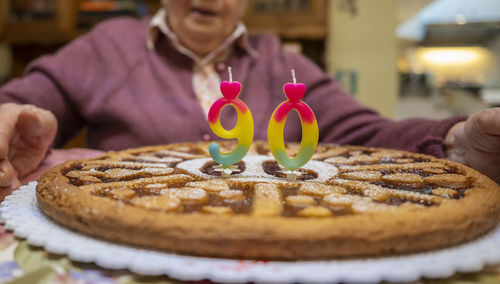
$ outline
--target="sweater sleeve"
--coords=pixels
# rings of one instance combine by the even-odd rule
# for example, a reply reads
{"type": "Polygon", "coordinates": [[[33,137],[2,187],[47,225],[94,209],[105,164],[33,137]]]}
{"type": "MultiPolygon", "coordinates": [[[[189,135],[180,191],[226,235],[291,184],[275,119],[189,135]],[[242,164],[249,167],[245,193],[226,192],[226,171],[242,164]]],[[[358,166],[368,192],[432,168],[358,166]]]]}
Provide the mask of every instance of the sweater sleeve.
{"type": "Polygon", "coordinates": [[[126,33],[126,20],[115,20],[111,22],[100,24],[89,33],[78,38],[62,48],[54,54],[41,57],[29,65],[25,74],[22,78],[12,80],[0,88],[0,103],[12,102],[23,104],[31,104],[52,111],[58,120],[58,131],[55,142],[55,147],[60,147],[82,127],[94,123],[88,120],[89,114],[92,110],[97,108],[107,93],[118,86],[124,80],[126,68],[129,64],[123,54],[123,50],[120,46],[119,33],[126,33]]]}
{"type": "Polygon", "coordinates": [[[39,61],[35,61],[22,78],[12,80],[4,85],[0,89],[0,103],[7,103],[9,102],[21,104],[31,104],[44,109],[50,110],[56,116],[58,123],[58,131],[55,143],[56,148],[65,142],[64,141],[72,136],[83,124],[81,119],[67,92],[62,85],[61,78],[47,70],[43,70],[43,68],[38,68],[39,61]]]}
{"type": "Polygon", "coordinates": [[[374,110],[362,105],[349,95],[340,90],[338,83],[330,76],[322,71],[306,58],[295,54],[284,54],[281,58],[285,71],[283,77],[287,77],[291,68],[295,69],[300,82],[306,83],[307,89],[304,100],[313,110],[317,118],[320,134],[320,141],[342,144],[347,144],[389,148],[428,154],[441,158],[445,158],[444,147],[444,138],[448,130],[456,123],[465,119],[465,117],[453,117],[442,120],[433,120],[422,118],[416,118],[399,121],[394,121],[383,117],[374,110]]]}

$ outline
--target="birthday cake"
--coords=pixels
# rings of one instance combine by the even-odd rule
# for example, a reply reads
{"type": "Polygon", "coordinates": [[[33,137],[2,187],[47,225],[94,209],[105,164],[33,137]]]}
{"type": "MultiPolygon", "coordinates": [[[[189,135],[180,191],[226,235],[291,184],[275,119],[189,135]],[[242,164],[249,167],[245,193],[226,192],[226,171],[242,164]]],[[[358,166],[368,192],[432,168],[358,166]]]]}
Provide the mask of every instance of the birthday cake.
{"type": "MultiPolygon", "coordinates": [[[[327,144],[319,144],[311,160],[299,169],[296,181],[287,180],[283,170],[270,153],[267,143],[254,142],[245,158],[236,164],[236,168],[229,176],[223,177],[208,153],[209,142],[198,142],[146,147],[113,152],[91,159],[70,161],[52,168],[39,179],[36,191],[39,206],[44,213],[59,223],[86,234],[116,242],[191,255],[254,259],[310,259],[367,256],[408,253],[445,247],[470,240],[488,231],[500,221],[500,187],[490,179],[463,165],[425,155],[385,149],[327,144]]],[[[287,151],[291,156],[299,150],[299,144],[287,143],[287,151]]],[[[227,152],[234,148],[233,144],[223,142],[220,149],[227,152]]]]}

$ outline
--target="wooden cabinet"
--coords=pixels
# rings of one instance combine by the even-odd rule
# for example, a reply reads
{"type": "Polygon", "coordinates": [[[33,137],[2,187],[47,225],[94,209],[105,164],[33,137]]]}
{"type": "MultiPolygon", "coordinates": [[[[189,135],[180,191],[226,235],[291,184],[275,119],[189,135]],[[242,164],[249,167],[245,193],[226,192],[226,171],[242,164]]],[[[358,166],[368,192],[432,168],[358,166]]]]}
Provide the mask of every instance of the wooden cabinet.
{"type": "MultiPolygon", "coordinates": [[[[285,39],[295,39],[324,40],[327,35],[327,0],[249,0],[247,11],[243,19],[251,32],[272,32],[285,39]]],[[[53,17],[35,18],[19,18],[13,17],[13,3],[18,3],[24,0],[0,0],[0,40],[6,42],[14,44],[25,44],[30,43],[39,44],[57,44],[66,42],[86,31],[78,26],[79,19],[78,10],[79,3],[83,0],[38,0],[45,3],[49,3],[55,7],[53,17]]],[[[160,7],[161,0],[142,0],[141,3],[152,13],[160,7]]],[[[37,0],[25,0],[28,2],[36,2],[37,0]]]]}
{"type": "MultiPolygon", "coordinates": [[[[62,44],[67,42],[88,30],[89,26],[82,27],[79,23],[86,19],[79,12],[79,6],[83,0],[0,0],[0,41],[6,42],[10,44],[41,44],[45,45],[56,44],[62,44]],[[28,9],[27,15],[17,15],[16,5],[24,2],[29,4],[20,7],[28,9]],[[40,5],[50,7],[46,13],[42,13],[44,17],[37,17],[36,12],[40,5]],[[33,5],[34,16],[30,16],[29,9],[33,5]]],[[[129,1],[135,3],[139,6],[153,12],[157,10],[161,4],[160,0],[143,0],[139,2],[129,1]]],[[[113,11],[105,15],[101,15],[100,20],[108,17],[124,15],[123,11],[112,12],[113,11]]],[[[125,2],[114,2],[119,4],[125,2]]],[[[127,14],[138,14],[134,12],[127,14]]]]}
{"type": "Polygon", "coordinates": [[[328,23],[327,15],[328,9],[327,10],[328,0],[250,0],[243,20],[246,24],[251,32],[271,32],[276,34],[285,39],[298,39],[321,40],[326,40],[328,23]]]}
{"type": "MultiPolygon", "coordinates": [[[[54,50],[90,29],[94,24],[106,18],[124,15],[123,11],[117,11],[89,13],[83,9],[84,4],[116,3],[122,5],[126,2],[141,4],[141,9],[131,9],[127,15],[139,14],[139,10],[155,13],[161,6],[161,0],[94,1],[84,0],[0,0],[0,41],[8,43],[15,48],[14,53],[17,58],[24,56],[27,60],[20,60],[20,68],[16,68],[22,71],[22,65],[40,55],[42,50],[35,52],[26,49],[27,45],[48,47],[43,52],[50,52],[54,50]],[[31,9],[36,10],[43,4],[49,6],[49,12],[37,17],[29,15],[31,9]],[[26,8],[28,16],[19,15],[18,7],[22,3],[30,4],[21,6],[21,10],[26,8]]],[[[310,58],[320,66],[324,67],[324,56],[328,25],[328,0],[249,0],[246,12],[243,19],[251,33],[270,32],[278,35],[283,41],[285,48],[302,53],[310,58]]],[[[14,72],[15,75],[23,72],[14,72]]]]}
{"type": "Polygon", "coordinates": [[[72,39],[75,35],[74,31],[77,1],[69,0],[45,0],[54,6],[53,13],[42,17],[16,17],[13,6],[14,2],[11,0],[0,0],[1,11],[0,18],[0,39],[5,42],[15,44],[38,43],[43,44],[62,43],[72,39]]]}
{"type": "Polygon", "coordinates": [[[8,13],[9,9],[8,8],[8,4],[7,0],[0,0],[0,34],[1,34],[4,28],[8,13]]]}

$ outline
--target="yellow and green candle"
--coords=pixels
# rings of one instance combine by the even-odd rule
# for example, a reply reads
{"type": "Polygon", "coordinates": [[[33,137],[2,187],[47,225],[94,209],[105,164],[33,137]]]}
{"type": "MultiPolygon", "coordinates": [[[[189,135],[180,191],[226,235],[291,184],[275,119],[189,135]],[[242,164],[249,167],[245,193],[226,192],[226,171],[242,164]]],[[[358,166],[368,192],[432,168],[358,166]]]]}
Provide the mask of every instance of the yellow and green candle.
{"type": "Polygon", "coordinates": [[[223,97],[215,101],[209,110],[208,117],[209,126],[214,133],[221,138],[230,139],[236,138],[238,141],[236,148],[230,153],[221,153],[219,144],[214,142],[209,145],[209,152],[213,160],[220,164],[223,169],[231,169],[231,166],[239,162],[247,153],[252,143],[254,132],[253,118],[249,109],[245,103],[238,98],[242,88],[241,84],[237,81],[232,81],[232,76],[230,66],[229,73],[230,81],[223,81],[220,86],[223,97]],[[237,112],[237,122],[233,129],[228,130],[223,127],[220,122],[220,116],[222,109],[229,105],[233,106],[237,112]]]}
{"type": "Polygon", "coordinates": [[[280,165],[292,172],[298,169],[308,162],[314,153],[317,146],[319,136],[318,125],[314,113],[306,103],[301,100],[304,95],[307,87],[301,83],[296,83],[295,74],[294,70],[292,70],[293,83],[286,83],[283,88],[287,100],[283,102],[277,107],[273,113],[268,126],[268,143],[273,156],[280,165]],[[288,114],[293,110],[297,111],[301,120],[302,128],[302,139],[298,153],[294,158],[290,158],[286,151],[283,137],[285,124],[288,114]]]}

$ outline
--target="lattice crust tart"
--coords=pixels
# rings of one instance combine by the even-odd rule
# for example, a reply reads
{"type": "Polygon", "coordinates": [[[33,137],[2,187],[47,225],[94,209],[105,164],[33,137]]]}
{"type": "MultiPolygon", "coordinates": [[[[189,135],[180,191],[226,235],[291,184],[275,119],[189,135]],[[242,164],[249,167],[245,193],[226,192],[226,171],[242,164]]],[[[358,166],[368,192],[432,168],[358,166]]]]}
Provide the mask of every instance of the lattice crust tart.
{"type": "MultiPolygon", "coordinates": [[[[238,258],[277,259],[306,259],[394,254],[426,250],[457,244],[474,238],[494,227],[500,220],[500,188],[495,182],[473,170],[460,164],[424,155],[384,149],[320,144],[312,160],[301,169],[302,174],[296,182],[287,182],[270,153],[266,143],[255,142],[246,158],[238,164],[240,173],[222,179],[208,153],[208,143],[200,142],[147,147],[109,153],[94,159],[70,161],[55,167],[44,174],[39,180],[37,188],[38,203],[42,211],[60,223],[87,234],[118,242],[195,255],[238,258]]],[[[289,155],[297,151],[298,144],[287,144],[289,155]]],[[[228,152],[233,146],[226,142],[222,147],[228,152]]]]}

